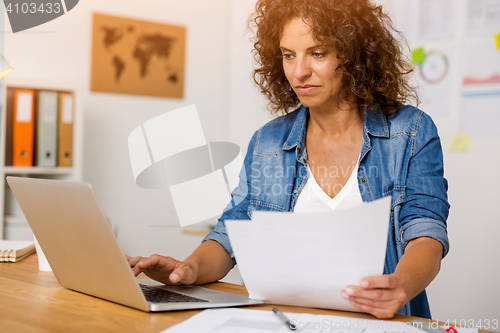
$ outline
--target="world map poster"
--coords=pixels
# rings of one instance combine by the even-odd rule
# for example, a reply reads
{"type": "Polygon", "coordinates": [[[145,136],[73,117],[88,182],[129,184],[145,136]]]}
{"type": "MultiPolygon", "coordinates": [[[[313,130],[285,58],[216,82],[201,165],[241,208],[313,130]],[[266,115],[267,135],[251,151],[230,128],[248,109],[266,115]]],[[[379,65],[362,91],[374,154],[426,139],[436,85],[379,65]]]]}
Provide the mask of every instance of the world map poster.
{"type": "Polygon", "coordinates": [[[93,13],[92,67],[91,74],[91,91],[96,92],[116,93],[176,98],[183,98],[185,57],[185,43],[186,29],[183,27],[93,13]]]}

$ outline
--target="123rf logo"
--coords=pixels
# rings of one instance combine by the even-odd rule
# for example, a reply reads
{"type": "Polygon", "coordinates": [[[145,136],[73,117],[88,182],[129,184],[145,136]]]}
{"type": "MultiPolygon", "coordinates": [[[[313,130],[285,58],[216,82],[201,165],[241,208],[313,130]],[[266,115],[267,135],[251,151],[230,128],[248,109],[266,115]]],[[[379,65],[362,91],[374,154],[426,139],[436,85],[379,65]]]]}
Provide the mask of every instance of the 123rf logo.
{"type": "Polygon", "coordinates": [[[12,30],[14,33],[32,28],[38,26],[55,19],[63,15],[71,10],[78,4],[79,0],[3,0],[9,19],[12,30]]]}

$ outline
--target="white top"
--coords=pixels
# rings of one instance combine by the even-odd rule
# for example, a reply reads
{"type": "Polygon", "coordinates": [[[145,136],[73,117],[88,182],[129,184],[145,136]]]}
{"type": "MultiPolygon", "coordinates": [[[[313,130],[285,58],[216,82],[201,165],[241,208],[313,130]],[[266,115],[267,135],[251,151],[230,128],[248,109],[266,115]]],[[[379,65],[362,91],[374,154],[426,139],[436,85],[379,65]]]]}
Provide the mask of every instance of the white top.
{"type": "Polygon", "coordinates": [[[359,189],[357,177],[359,163],[359,159],[349,179],[339,193],[333,198],[329,197],[318,184],[308,165],[307,164],[308,178],[297,200],[294,210],[294,212],[315,212],[350,208],[358,205],[362,203],[362,198],[359,189]]]}

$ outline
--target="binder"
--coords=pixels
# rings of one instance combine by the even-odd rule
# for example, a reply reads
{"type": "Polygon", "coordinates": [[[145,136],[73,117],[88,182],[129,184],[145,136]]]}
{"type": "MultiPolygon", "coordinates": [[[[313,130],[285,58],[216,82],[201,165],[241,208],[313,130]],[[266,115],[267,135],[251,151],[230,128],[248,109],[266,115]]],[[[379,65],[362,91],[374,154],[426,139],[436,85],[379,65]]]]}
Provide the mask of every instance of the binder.
{"type": "Polygon", "coordinates": [[[28,89],[16,89],[14,93],[14,98],[13,137],[12,141],[13,151],[12,165],[18,167],[26,167],[33,166],[34,134],[34,115],[35,95],[34,90],[28,89]]]}
{"type": "Polygon", "coordinates": [[[13,132],[14,110],[14,97],[15,89],[7,86],[6,111],[6,120],[5,133],[6,137],[5,150],[5,166],[12,166],[13,162],[13,132]]]}
{"type": "Polygon", "coordinates": [[[37,102],[37,121],[35,161],[37,166],[42,167],[56,167],[57,163],[57,132],[58,94],[54,91],[38,91],[37,102]]]}
{"type": "Polygon", "coordinates": [[[64,92],[59,92],[58,97],[58,143],[57,150],[58,158],[57,165],[60,167],[72,167],[73,161],[73,132],[74,110],[74,96],[72,93],[64,92]]]}

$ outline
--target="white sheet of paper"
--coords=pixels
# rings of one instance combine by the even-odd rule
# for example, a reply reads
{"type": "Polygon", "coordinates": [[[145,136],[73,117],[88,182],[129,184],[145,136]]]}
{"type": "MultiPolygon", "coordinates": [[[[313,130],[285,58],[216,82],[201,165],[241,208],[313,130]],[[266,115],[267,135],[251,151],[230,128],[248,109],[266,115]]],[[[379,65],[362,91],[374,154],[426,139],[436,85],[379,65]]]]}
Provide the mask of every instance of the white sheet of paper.
{"type": "Polygon", "coordinates": [[[465,20],[465,33],[469,36],[476,36],[482,34],[490,34],[496,32],[500,29],[500,20],[497,19],[500,14],[500,0],[466,0],[467,5],[465,20]]]}
{"type": "Polygon", "coordinates": [[[487,91],[479,92],[463,93],[460,103],[459,124],[459,129],[461,133],[466,133],[470,134],[475,138],[500,138],[500,134],[497,127],[493,125],[496,124],[500,121],[500,110],[497,105],[500,105],[500,91],[487,91]]]}
{"type": "Polygon", "coordinates": [[[349,209],[328,212],[308,213],[253,212],[252,221],[226,221],[227,232],[244,282],[251,298],[269,301],[273,303],[362,312],[340,296],[341,292],[349,285],[358,285],[363,278],[383,274],[389,223],[390,205],[391,199],[387,197],[349,209]]]}
{"type": "Polygon", "coordinates": [[[456,31],[455,27],[456,9],[456,0],[420,0],[421,14],[419,30],[421,39],[428,39],[432,38],[436,39],[441,38],[450,38],[454,37],[456,31]]]}
{"type": "MultiPolygon", "coordinates": [[[[223,308],[225,309],[208,309],[193,316],[183,322],[161,332],[162,333],[236,333],[272,333],[277,332],[288,333],[293,332],[271,311],[223,308]]],[[[316,332],[321,333],[331,332],[336,333],[423,333],[425,332],[410,324],[402,322],[363,319],[329,315],[317,315],[301,313],[285,313],[288,319],[298,327],[295,332],[308,333],[316,332]]]]}

